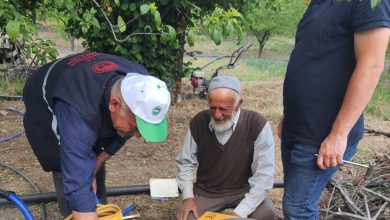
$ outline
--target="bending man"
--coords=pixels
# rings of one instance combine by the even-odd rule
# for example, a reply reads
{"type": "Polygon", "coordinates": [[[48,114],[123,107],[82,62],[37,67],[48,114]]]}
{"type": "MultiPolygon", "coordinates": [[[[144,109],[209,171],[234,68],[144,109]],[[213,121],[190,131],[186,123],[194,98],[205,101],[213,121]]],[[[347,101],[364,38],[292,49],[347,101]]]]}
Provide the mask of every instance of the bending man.
{"type": "Polygon", "coordinates": [[[83,53],[64,58],[45,65],[34,72],[27,81],[23,93],[26,111],[24,118],[24,125],[28,140],[43,169],[52,172],[61,213],[65,217],[73,212],[74,219],[97,219],[95,191],[101,201],[105,203],[104,162],[117,152],[131,136],[142,137],[149,142],[159,142],[167,139],[167,128],[165,116],[170,104],[170,95],[164,82],[149,75],[147,70],[141,65],[116,56],[99,53],[83,53]]]}

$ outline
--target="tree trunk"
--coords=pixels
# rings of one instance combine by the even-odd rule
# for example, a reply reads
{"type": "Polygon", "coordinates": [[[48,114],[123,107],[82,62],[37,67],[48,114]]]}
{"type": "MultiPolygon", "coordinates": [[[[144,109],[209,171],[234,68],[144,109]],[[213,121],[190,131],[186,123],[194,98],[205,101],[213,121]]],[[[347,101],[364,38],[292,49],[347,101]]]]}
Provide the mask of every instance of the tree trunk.
{"type": "Polygon", "coordinates": [[[27,7],[32,7],[31,13],[32,13],[31,17],[33,24],[36,24],[37,21],[36,10],[37,1],[35,0],[33,0],[31,3],[31,5],[27,7]]]}
{"type": "Polygon", "coordinates": [[[257,31],[251,26],[250,28],[253,33],[255,36],[259,44],[258,57],[259,58],[261,57],[264,46],[265,46],[267,41],[268,41],[271,34],[271,30],[268,29],[263,31],[257,31]]]}
{"type": "Polygon", "coordinates": [[[186,11],[184,10],[182,11],[181,11],[179,27],[177,28],[178,34],[178,39],[180,47],[177,54],[177,72],[175,77],[176,85],[175,91],[173,91],[174,104],[175,103],[177,102],[181,92],[181,82],[183,70],[184,63],[184,59],[185,45],[186,41],[185,39],[187,26],[186,15],[186,11]]]}
{"type": "Polygon", "coordinates": [[[70,33],[67,33],[68,38],[69,38],[71,49],[72,52],[75,52],[75,38],[73,36],[72,37],[70,33]]]}

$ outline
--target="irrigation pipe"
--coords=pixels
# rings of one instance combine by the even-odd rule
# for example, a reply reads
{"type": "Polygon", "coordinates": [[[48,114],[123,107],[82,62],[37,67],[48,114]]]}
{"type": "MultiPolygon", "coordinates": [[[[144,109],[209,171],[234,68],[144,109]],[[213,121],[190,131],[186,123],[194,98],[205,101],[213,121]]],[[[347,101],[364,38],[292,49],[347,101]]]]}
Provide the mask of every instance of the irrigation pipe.
{"type": "MultiPolygon", "coordinates": [[[[23,130],[20,131],[14,134],[4,138],[0,139],[0,143],[16,138],[22,135],[25,131],[23,130]]],[[[11,108],[7,108],[7,110],[13,112],[17,113],[21,115],[25,115],[23,114],[25,113],[17,109],[11,108]]]]}
{"type": "Polygon", "coordinates": [[[12,96],[0,95],[0,99],[8,101],[14,101],[21,100],[24,98],[21,96],[12,96]]]}
{"type": "Polygon", "coordinates": [[[35,220],[35,219],[31,213],[28,208],[20,198],[14,193],[10,193],[8,196],[8,199],[15,204],[22,213],[26,220],[35,220]]]}
{"type": "Polygon", "coordinates": [[[14,112],[23,116],[24,114],[25,113],[15,108],[6,108],[8,111],[13,112],[14,112]]]}
{"type": "Polygon", "coordinates": [[[0,139],[0,143],[13,139],[18,137],[22,135],[25,131],[26,130],[22,130],[10,136],[6,137],[2,139],[0,139]]]}
{"type": "MultiPolygon", "coordinates": [[[[131,185],[133,186],[117,187],[107,188],[107,196],[133,195],[135,195],[145,193],[150,193],[150,186],[148,185],[131,185]]],[[[20,196],[22,200],[26,203],[37,203],[41,202],[45,203],[52,202],[57,200],[55,192],[49,192],[47,193],[31,194],[20,196]]],[[[274,183],[274,188],[283,188],[284,184],[282,180],[275,180],[274,183]]],[[[10,202],[6,200],[2,199],[0,199],[0,206],[10,204],[10,202]]]]}
{"type": "MultiPolygon", "coordinates": [[[[0,166],[1,166],[10,170],[11,170],[22,177],[25,181],[27,181],[32,188],[39,194],[41,193],[37,186],[27,177],[19,171],[16,169],[12,167],[0,162],[0,166]]],[[[42,219],[45,220],[47,217],[46,208],[44,203],[43,202],[39,202],[41,203],[42,217],[42,219]]],[[[6,201],[7,204],[13,204],[7,200],[3,199],[0,199],[6,201]]],[[[23,198],[23,196],[19,196],[20,199],[24,201],[23,198]]],[[[3,202],[2,200],[1,202],[3,202]]]]}

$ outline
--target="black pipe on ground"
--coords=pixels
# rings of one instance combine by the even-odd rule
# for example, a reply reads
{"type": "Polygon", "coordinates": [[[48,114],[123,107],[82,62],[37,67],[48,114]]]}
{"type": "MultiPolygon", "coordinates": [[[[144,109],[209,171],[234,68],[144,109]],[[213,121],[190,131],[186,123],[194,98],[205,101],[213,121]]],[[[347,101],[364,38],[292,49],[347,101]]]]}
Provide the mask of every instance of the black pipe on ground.
{"type": "Polygon", "coordinates": [[[0,95],[0,100],[11,101],[16,101],[21,100],[24,98],[21,96],[14,96],[0,95]]]}
{"type": "MultiPolygon", "coordinates": [[[[132,185],[134,186],[117,187],[107,188],[107,196],[133,195],[135,195],[143,193],[150,193],[150,186],[148,185],[132,185]]],[[[52,202],[57,200],[55,192],[50,192],[48,193],[30,194],[19,196],[23,201],[24,202],[29,204],[34,203],[45,203],[52,202]]],[[[275,180],[274,183],[274,188],[283,188],[284,184],[282,180],[275,180]]],[[[12,203],[4,199],[0,199],[0,206],[7,205],[11,205],[12,203]]]]}
{"type": "MultiPolygon", "coordinates": [[[[107,188],[107,196],[131,195],[134,195],[144,193],[149,193],[150,191],[150,186],[148,185],[132,185],[134,186],[119,187],[107,188]]],[[[55,192],[47,192],[49,193],[29,194],[18,196],[26,203],[38,203],[42,202],[46,203],[50,202],[57,201],[56,195],[55,192]]],[[[12,203],[4,199],[0,199],[0,206],[4,205],[8,205],[12,204],[12,203]]]]}

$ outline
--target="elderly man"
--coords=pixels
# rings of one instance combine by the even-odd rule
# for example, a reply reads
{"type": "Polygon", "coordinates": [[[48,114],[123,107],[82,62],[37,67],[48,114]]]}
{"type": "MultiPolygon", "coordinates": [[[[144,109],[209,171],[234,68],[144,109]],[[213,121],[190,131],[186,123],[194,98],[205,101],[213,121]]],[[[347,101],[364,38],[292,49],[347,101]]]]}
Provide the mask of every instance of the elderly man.
{"type": "Polygon", "coordinates": [[[274,176],[274,143],[271,129],[269,124],[263,116],[258,113],[240,108],[242,103],[240,84],[236,78],[225,76],[214,77],[210,82],[208,94],[209,109],[199,112],[190,122],[184,143],[182,152],[176,158],[178,173],[177,180],[183,195],[182,205],[176,216],[178,220],[192,219],[197,218],[207,211],[221,211],[228,208],[234,208],[232,215],[246,218],[247,217],[266,220],[275,219],[274,205],[267,197],[268,190],[272,188],[274,176]]]}
{"type": "Polygon", "coordinates": [[[159,142],[167,139],[167,126],[165,117],[170,104],[170,95],[164,82],[154,77],[148,75],[147,70],[141,65],[113,55],[92,52],[78,54],[63,58],[43,66],[34,72],[26,83],[23,93],[26,111],[24,118],[24,125],[28,140],[43,169],[52,172],[61,213],[65,217],[73,212],[73,219],[97,219],[95,191],[104,203],[105,181],[104,162],[117,152],[131,136],[142,137],[149,142],[159,142]]]}

